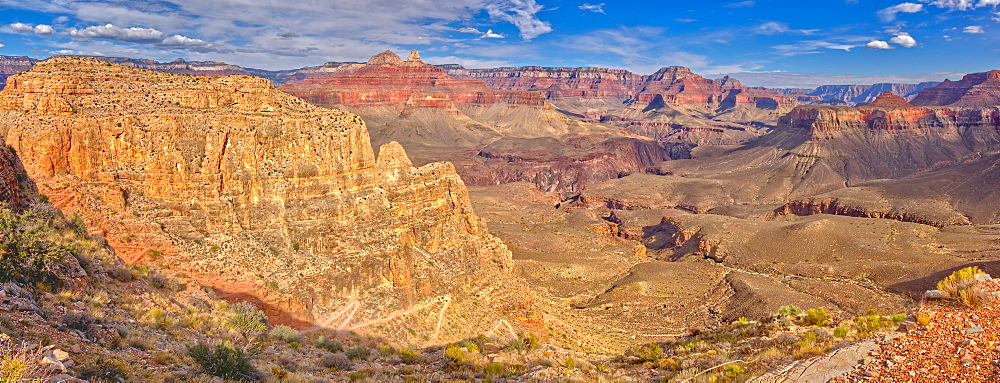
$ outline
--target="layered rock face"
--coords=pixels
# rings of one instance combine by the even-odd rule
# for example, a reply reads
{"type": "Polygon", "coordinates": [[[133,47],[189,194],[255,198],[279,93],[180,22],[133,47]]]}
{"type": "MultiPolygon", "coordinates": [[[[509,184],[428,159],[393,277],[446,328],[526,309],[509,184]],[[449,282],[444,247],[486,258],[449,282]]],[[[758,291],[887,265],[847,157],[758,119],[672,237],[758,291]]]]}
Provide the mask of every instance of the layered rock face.
{"type": "Polygon", "coordinates": [[[633,133],[664,142],[698,144],[733,144],[747,141],[762,134],[775,123],[779,116],[797,104],[796,98],[761,88],[746,87],[729,77],[712,81],[693,73],[687,68],[674,66],[661,69],[652,75],[642,76],[627,71],[601,68],[559,68],[531,67],[480,69],[448,68],[449,73],[484,80],[488,85],[503,89],[529,90],[543,93],[558,108],[581,115],[587,120],[624,128],[633,133]]]}
{"type": "Polygon", "coordinates": [[[6,85],[6,80],[9,76],[28,70],[39,61],[25,56],[0,56],[0,90],[6,85]]]}
{"type": "Polygon", "coordinates": [[[572,119],[559,111],[540,92],[517,90],[496,90],[480,80],[450,76],[441,68],[425,64],[414,50],[405,61],[388,50],[372,57],[364,67],[348,74],[313,76],[296,83],[283,85],[280,89],[318,105],[341,108],[360,114],[367,121],[375,143],[400,141],[419,164],[443,159],[454,162],[465,179],[474,184],[495,184],[522,180],[534,182],[542,190],[578,190],[586,185],[633,172],[640,172],[664,159],[670,159],[670,152],[659,143],[616,129],[572,119]],[[622,147],[638,149],[618,151],[622,147]]]}
{"type": "Polygon", "coordinates": [[[841,100],[851,104],[868,103],[872,102],[881,94],[885,92],[891,92],[903,98],[908,101],[911,101],[924,89],[937,85],[937,82],[925,82],[917,84],[881,83],[869,85],[825,85],[812,89],[790,89],[785,91],[786,94],[803,93],[824,100],[830,99],[841,100]]]}
{"type": "Polygon", "coordinates": [[[988,72],[968,74],[959,81],[946,81],[936,86],[922,90],[912,101],[912,105],[923,106],[945,106],[979,108],[1000,105],[1000,70],[993,70],[988,72]]]}
{"type": "Polygon", "coordinates": [[[60,57],[43,62],[27,73],[12,77],[0,96],[0,107],[11,116],[0,125],[8,143],[18,152],[27,170],[51,195],[72,197],[62,208],[80,210],[94,227],[102,229],[122,256],[133,261],[167,263],[231,296],[259,301],[271,314],[314,323],[337,324],[336,328],[378,332],[367,325],[402,320],[407,326],[386,326],[400,332],[380,335],[419,343],[474,335],[497,320],[511,317],[506,311],[526,308],[516,284],[507,279],[508,250],[499,240],[489,234],[471,209],[463,182],[449,163],[434,163],[415,169],[398,143],[385,144],[375,158],[364,123],[355,114],[316,107],[273,89],[267,80],[248,76],[200,77],[132,69],[90,58],[60,57]],[[435,323],[412,319],[430,306],[444,318],[435,323]],[[483,308],[464,310],[474,299],[487,301],[483,308]],[[452,331],[440,333],[442,320],[452,331]],[[474,298],[468,292],[490,290],[474,298]],[[404,333],[406,327],[421,335],[404,333]]]}

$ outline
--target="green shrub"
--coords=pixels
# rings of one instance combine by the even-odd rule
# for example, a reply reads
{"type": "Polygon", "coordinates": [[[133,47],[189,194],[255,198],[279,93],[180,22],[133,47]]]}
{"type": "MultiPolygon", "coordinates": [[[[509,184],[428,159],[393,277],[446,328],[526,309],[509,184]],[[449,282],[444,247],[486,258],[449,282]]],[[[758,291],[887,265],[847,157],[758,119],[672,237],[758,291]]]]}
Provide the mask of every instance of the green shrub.
{"type": "Polygon", "coordinates": [[[120,380],[118,379],[126,380],[128,367],[120,361],[110,359],[100,356],[93,363],[85,364],[77,370],[81,378],[92,381],[98,381],[115,382],[120,380]]]}
{"type": "Polygon", "coordinates": [[[778,315],[784,317],[796,317],[802,313],[801,308],[793,305],[789,305],[787,306],[783,306],[778,310],[778,315]]]}
{"type": "Polygon", "coordinates": [[[247,302],[239,302],[229,306],[230,316],[225,322],[226,327],[239,331],[245,334],[259,334],[267,331],[268,325],[268,320],[265,314],[253,305],[247,302]]]}
{"type": "Polygon", "coordinates": [[[46,217],[34,210],[29,210],[19,214],[7,207],[5,203],[0,202],[0,282],[5,282],[17,280],[22,282],[45,281],[50,282],[55,278],[49,269],[51,263],[63,258],[68,251],[65,247],[56,244],[50,240],[55,235],[51,223],[54,217],[46,217]]]}
{"type": "Polygon", "coordinates": [[[364,360],[368,358],[370,353],[368,348],[358,346],[360,347],[355,347],[347,350],[344,354],[351,360],[360,360],[358,359],[364,360]]]}
{"type": "Polygon", "coordinates": [[[506,369],[505,364],[496,362],[492,362],[486,364],[483,368],[483,372],[485,375],[497,377],[502,375],[506,369]]]}
{"type": "Polygon", "coordinates": [[[157,329],[162,329],[167,328],[173,326],[174,322],[172,318],[164,311],[158,308],[155,308],[149,311],[148,315],[152,321],[153,327],[157,329]]]}
{"type": "Polygon", "coordinates": [[[317,338],[316,345],[317,348],[324,349],[332,353],[338,353],[344,351],[343,344],[336,340],[330,340],[323,336],[319,336],[321,337],[317,338]]]}
{"type": "Polygon", "coordinates": [[[849,329],[845,327],[836,327],[833,332],[833,335],[838,338],[842,338],[846,337],[849,333],[849,329]]]}
{"type": "Polygon", "coordinates": [[[34,382],[38,381],[43,382],[53,375],[53,370],[48,367],[48,364],[42,362],[43,354],[40,347],[29,350],[21,344],[21,347],[16,346],[11,338],[5,335],[0,335],[0,382],[20,382],[25,381],[34,382]]]}
{"type": "Polygon", "coordinates": [[[743,374],[745,371],[741,366],[734,364],[729,364],[724,367],[724,374],[726,377],[733,378],[743,374]]]}
{"type": "Polygon", "coordinates": [[[348,376],[351,381],[355,381],[365,379],[370,375],[366,372],[362,371],[358,371],[356,372],[350,372],[348,376]]]}
{"type": "Polygon", "coordinates": [[[418,359],[419,355],[419,351],[413,350],[408,347],[399,350],[398,353],[402,361],[407,364],[414,364],[418,359]]]}
{"type": "Polygon", "coordinates": [[[447,347],[445,351],[445,355],[453,361],[457,363],[462,363],[466,361],[469,357],[463,349],[462,347],[456,344],[452,344],[447,347]]]}
{"type": "Polygon", "coordinates": [[[290,327],[286,326],[277,326],[271,330],[270,334],[274,337],[281,340],[289,343],[295,341],[299,340],[299,335],[298,331],[290,327]]]}
{"type": "Polygon", "coordinates": [[[231,346],[221,343],[216,344],[214,348],[204,343],[200,343],[187,346],[188,350],[193,359],[200,364],[204,371],[212,375],[227,379],[246,381],[254,381],[258,380],[257,374],[254,370],[248,359],[241,350],[236,349],[231,346]]]}
{"type": "Polygon", "coordinates": [[[654,361],[659,359],[662,357],[663,351],[662,347],[660,345],[653,343],[647,343],[635,347],[629,351],[629,355],[634,356],[644,361],[654,361]]]}
{"type": "Polygon", "coordinates": [[[829,324],[832,316],[822,307],[815,309],[810,309],[806,311],[806,315],[801,319],[803,324],[810,326],[823,326],[829,324]]]}
{"type": "Polygon", "coordinates": [[[342,353],[331,354],[325,355],[320,359],[319,364],[323,367],[338,370],[347,371],[352,369],[353,365],[349,358],[342,353]]]}

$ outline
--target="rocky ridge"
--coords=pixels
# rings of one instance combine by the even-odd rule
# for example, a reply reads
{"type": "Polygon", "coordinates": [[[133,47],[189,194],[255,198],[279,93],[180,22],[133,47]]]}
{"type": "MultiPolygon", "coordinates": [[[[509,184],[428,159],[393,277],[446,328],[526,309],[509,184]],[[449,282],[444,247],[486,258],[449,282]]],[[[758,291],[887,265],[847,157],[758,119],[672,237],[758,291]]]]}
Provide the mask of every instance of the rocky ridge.
{"type": "Polygon", "coordinates": [[[968,74],[958,81],[947,81],[926,89],[920,92],[917,97],[912,100],[912,104],[918,106],[943,106],[977,108],[991,107],[1000,105],[1000,70],[968,74]]]}
{"type": "Polygon", "coordinates": [[[437,341],[484,331],[508,312],[530,314],[530,308],[506,273],[509,253],[500,241],[488,234],[470,207],[464,185],[449,163],[436,163],[414,169],[399,144],[384,144],[377,158],[373,155],[364,124],[355,114],[318,108],[274,90],[267,80],[248,76],[200,77],[132,69],[90,58],[58,57],[36,65],[31,71],[12,77],[0,96],[0,106],[8,117],[0,129],[42,191],[66,210],[80,212],[91,226],[101,231],[124,259],[140,263],[168,264],[233,297],[250,300],[266,308],[273,317],[304,325],[312,323],[378,333],[371,323],[408,322],[383,335],[398,341],[423,342],[421,336],[437,341]],[[427,323],[414,319],[436,306],[442,320],[427,323]],[[461,308],[483,300],[494,302],[487,311],[461,308]],[[452,331],[440,333],[441,322],[447,322],[452,331]],[[468,291],[489,291],[474,297],[468,291]]]}

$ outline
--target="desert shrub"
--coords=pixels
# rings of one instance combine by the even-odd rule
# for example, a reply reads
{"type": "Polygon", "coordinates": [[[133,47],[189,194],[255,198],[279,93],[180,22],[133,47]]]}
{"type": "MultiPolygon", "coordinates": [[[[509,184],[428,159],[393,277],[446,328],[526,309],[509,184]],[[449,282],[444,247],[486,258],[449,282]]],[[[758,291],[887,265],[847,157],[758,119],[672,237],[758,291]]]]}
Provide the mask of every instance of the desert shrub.
{"type": "Polygon", "coordinates": [[[414,350],[408,347],[399,350],[398,354],[402,361],[407,364],[414,364],[418,359],[419,355],[419,351],[414,350]]]}
{"type": "Polygon", "coordinates": [[[978,283],[975,277],[975,275],[984,273],[979,267],[973,266],[957,270],[937,283],[937,290],[941,291],[945,296],[954,299],[960,298],[959,291],[967,288],[978,283]]]}
{"type": "Polygon", "coordinates": [[[133,275],[131,271],[125,268],[121,267],[114,267],[107,271],[108,275],[112,277],[112,278],[121,282],[130,282],[134,280],[133,275]]]}
{"type": "Polygon", "coordinates": [[[192,358],[208,373],[212,375],[227,379],[246,381],[257,381],[257,375],[249,361],[242,351],[233,347],[222,343],[218,343],[213,347],[200,342],[197,344],[188,346],[188,351],[192,358]]]}
{"type": "Polygon", "coordinates": [[[47,364],[41,362],[43,357],[40,346],[30,350],[25,347],[16,345],[10,337],[5,335],[0,335],[0,382],[47,381],[53,374],[53,370],[49,369],[47,364]]]}
{"type": "Polygon", "coordinates": [[[367,359],[369,356],[369,351],[367,348],[358,346],[360,347],[355,347],[347,350],[344,354],[351,360],[367,359]]]}
{"type": "Polygon", "coordinates": [[[352,372],[348,374],[348,376],[351,381],[355,381],[365,379],[369,376],[369,373],[364,371],[360,371],[356,372],[352,372]]]}
{"type": "Polygon", "coordinates": [[[483,372],[485,375],[497,377],[502,375],[506,369],[505,364],[496,362],[492,362],[486,364],[483,368],[483,372]]]}
{"type": "Polygon", "coordinates": [[[807,310],[805,316],[801,318],[803,324],[810,326],[823,326],[829,324],[832,317],[823,307],[819,307],[821,308],[807,310]]]}
{"type": "Polygon", "coordinates": [[[107,358],[100,356],[91,363],[85,364],[78,369],[81,378],[92,381],[99,381],[116,382],[120,379],[125,380],[127,376],[126,372],[128,368],[123,362],[116,360],[107,358]]]}
{"type": "Polygon", "coordinates": [[[224,323],[226,327],[239,331],[245,334],[259,334],[267,331],[268,325],[268,320],[265,314],[253,305],[247,302],[238,302],[228,307],[230,315],[224,323]]]}
{"type": "Polygon", "coordinates": [[[158,308],[154,308],[149,311],[148,314],[154,328],[161,329],[169,327],[173,325],[174,323],[173,319],[164,311],[158,308]]]}
{"type": "Polygon", "coordinates": [[[445,353],[446,357],[457,363],[462,363],[468,360],[469,356],[461,346],[454,344],[447,346],[445,353]]]}
{"type": "Polygon", "coordinates": [[[271,336],[286,342],[291,342],[299,340],[299,335],[298,331],[290,327],[286,326],[277,326],[271,330],[271,336]]]}
{"type": "Polygon", "coordinates": [[[529,333],[525,335],[519,333],[517,338],[511,341],[506,347],[507,350],[520,350],[529,351],[535,349],[538,345],[540,341],[538,337],[535,334],[529,333]]]}
{"type": "Polygon", "coordinates": [[[849,329],[845,327],[836,327],[833,332],[833,335],[838,338],[842,338],[846,337],[849,333],[849,329]]]}
{"type": "Polygon", "coordinates": [[[644,361],[654,361],[659,359],[662,357],[663,351],[662,347],[660,345],[653,343],[647,343],[635,347],[628,352],[629,355],[634,356],[644,361]]]}
{"type": "Polygon", "coordinates": [[[922,311],[918,311],[920,312],[915,313],[915,318],[918,324],[924,326],[928,325],[932,319],[932,315],[930,313],[922,311]]]}
{"type": "Polygon", "coordinates": [[[50,239],[54,234],[51,224],[52,217],[46,217],[34,210],[29,210],[19,214],[7,207],[5,203],[0,202],[0,282],[6,282],[15,280],[23,282],[42,281],[52,282],[54,277],[50,270],[50,263],[63,258],[67,251],[64,246],[60,246],[54,243],[50,239]]]}
{"type": "Polygon", "coordinates": [[[991,296],[978,285],[972,285],[958,291],[960,301],[966,306],[972,308],[977,308],[982,306],[991,300],[991,296]]]}
{"type": "Polygon", "coordinates": [[[91,315],[85,312],[71,312],[65,314],[58,319],[66,327],[86,333],[92,329],[95,321],[91,315]]]}
{"type": "Polygon", "coordinates": [[[778,310],[778,315],[784,317],[796,317],[802,313],[801,308],[793,305],[789,305],[787,306],[783,306],[778,310]]]}
{"type": "Polygon", "coordinates": [[[341,353],[336,353],[332,354],[327,354],[320,358],[319,362],[320,366],[333,369],[347,371],[352,369],[353,365],[351,361],[345,354],[341,353]]]}
{"type": "Polygon", "coordinates": [[[344,351],[343,344],[336,340],[330,340],[323,336],[319,336],[321,337],[317,338],[316,345],[317,348],[324,349],[333,353],[338,353],[344,351]]]}
{"type": "Polygon", "coordinates": [[[745,372],[741,366],[734,364],[729,364],[724,367],[724,376],[730,378],[734,378],[741,375],[745,372]]]}

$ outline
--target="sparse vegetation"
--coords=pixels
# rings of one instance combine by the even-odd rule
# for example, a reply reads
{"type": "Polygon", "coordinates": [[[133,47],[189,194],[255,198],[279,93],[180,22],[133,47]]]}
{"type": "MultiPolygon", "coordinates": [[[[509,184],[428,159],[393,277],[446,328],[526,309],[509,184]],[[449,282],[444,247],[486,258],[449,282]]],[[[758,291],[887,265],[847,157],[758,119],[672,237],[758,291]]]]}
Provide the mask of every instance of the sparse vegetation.
{"type": "Polygon", "coordinates": [[[247,381],[257,381],[258,377],[248,359],[242,351],[231,346],[222,343],[218,343],[213,347],[203,343],[188,346],[188,351],[191,357],[209,374],[228,379],[247,381]]]}
{"type": "Polygon", "coordinates": [[[0,201],[0,283],[15,280],[23,282],[42,282],[51,283],[54,279],[50,269],[51,263],[60,259],[66,255],[68,251],[67,247],[56,244],[54,240],[55,234],[52,224],[53,218],[32,209],[17,214],[4,203],[0,201]]]}

